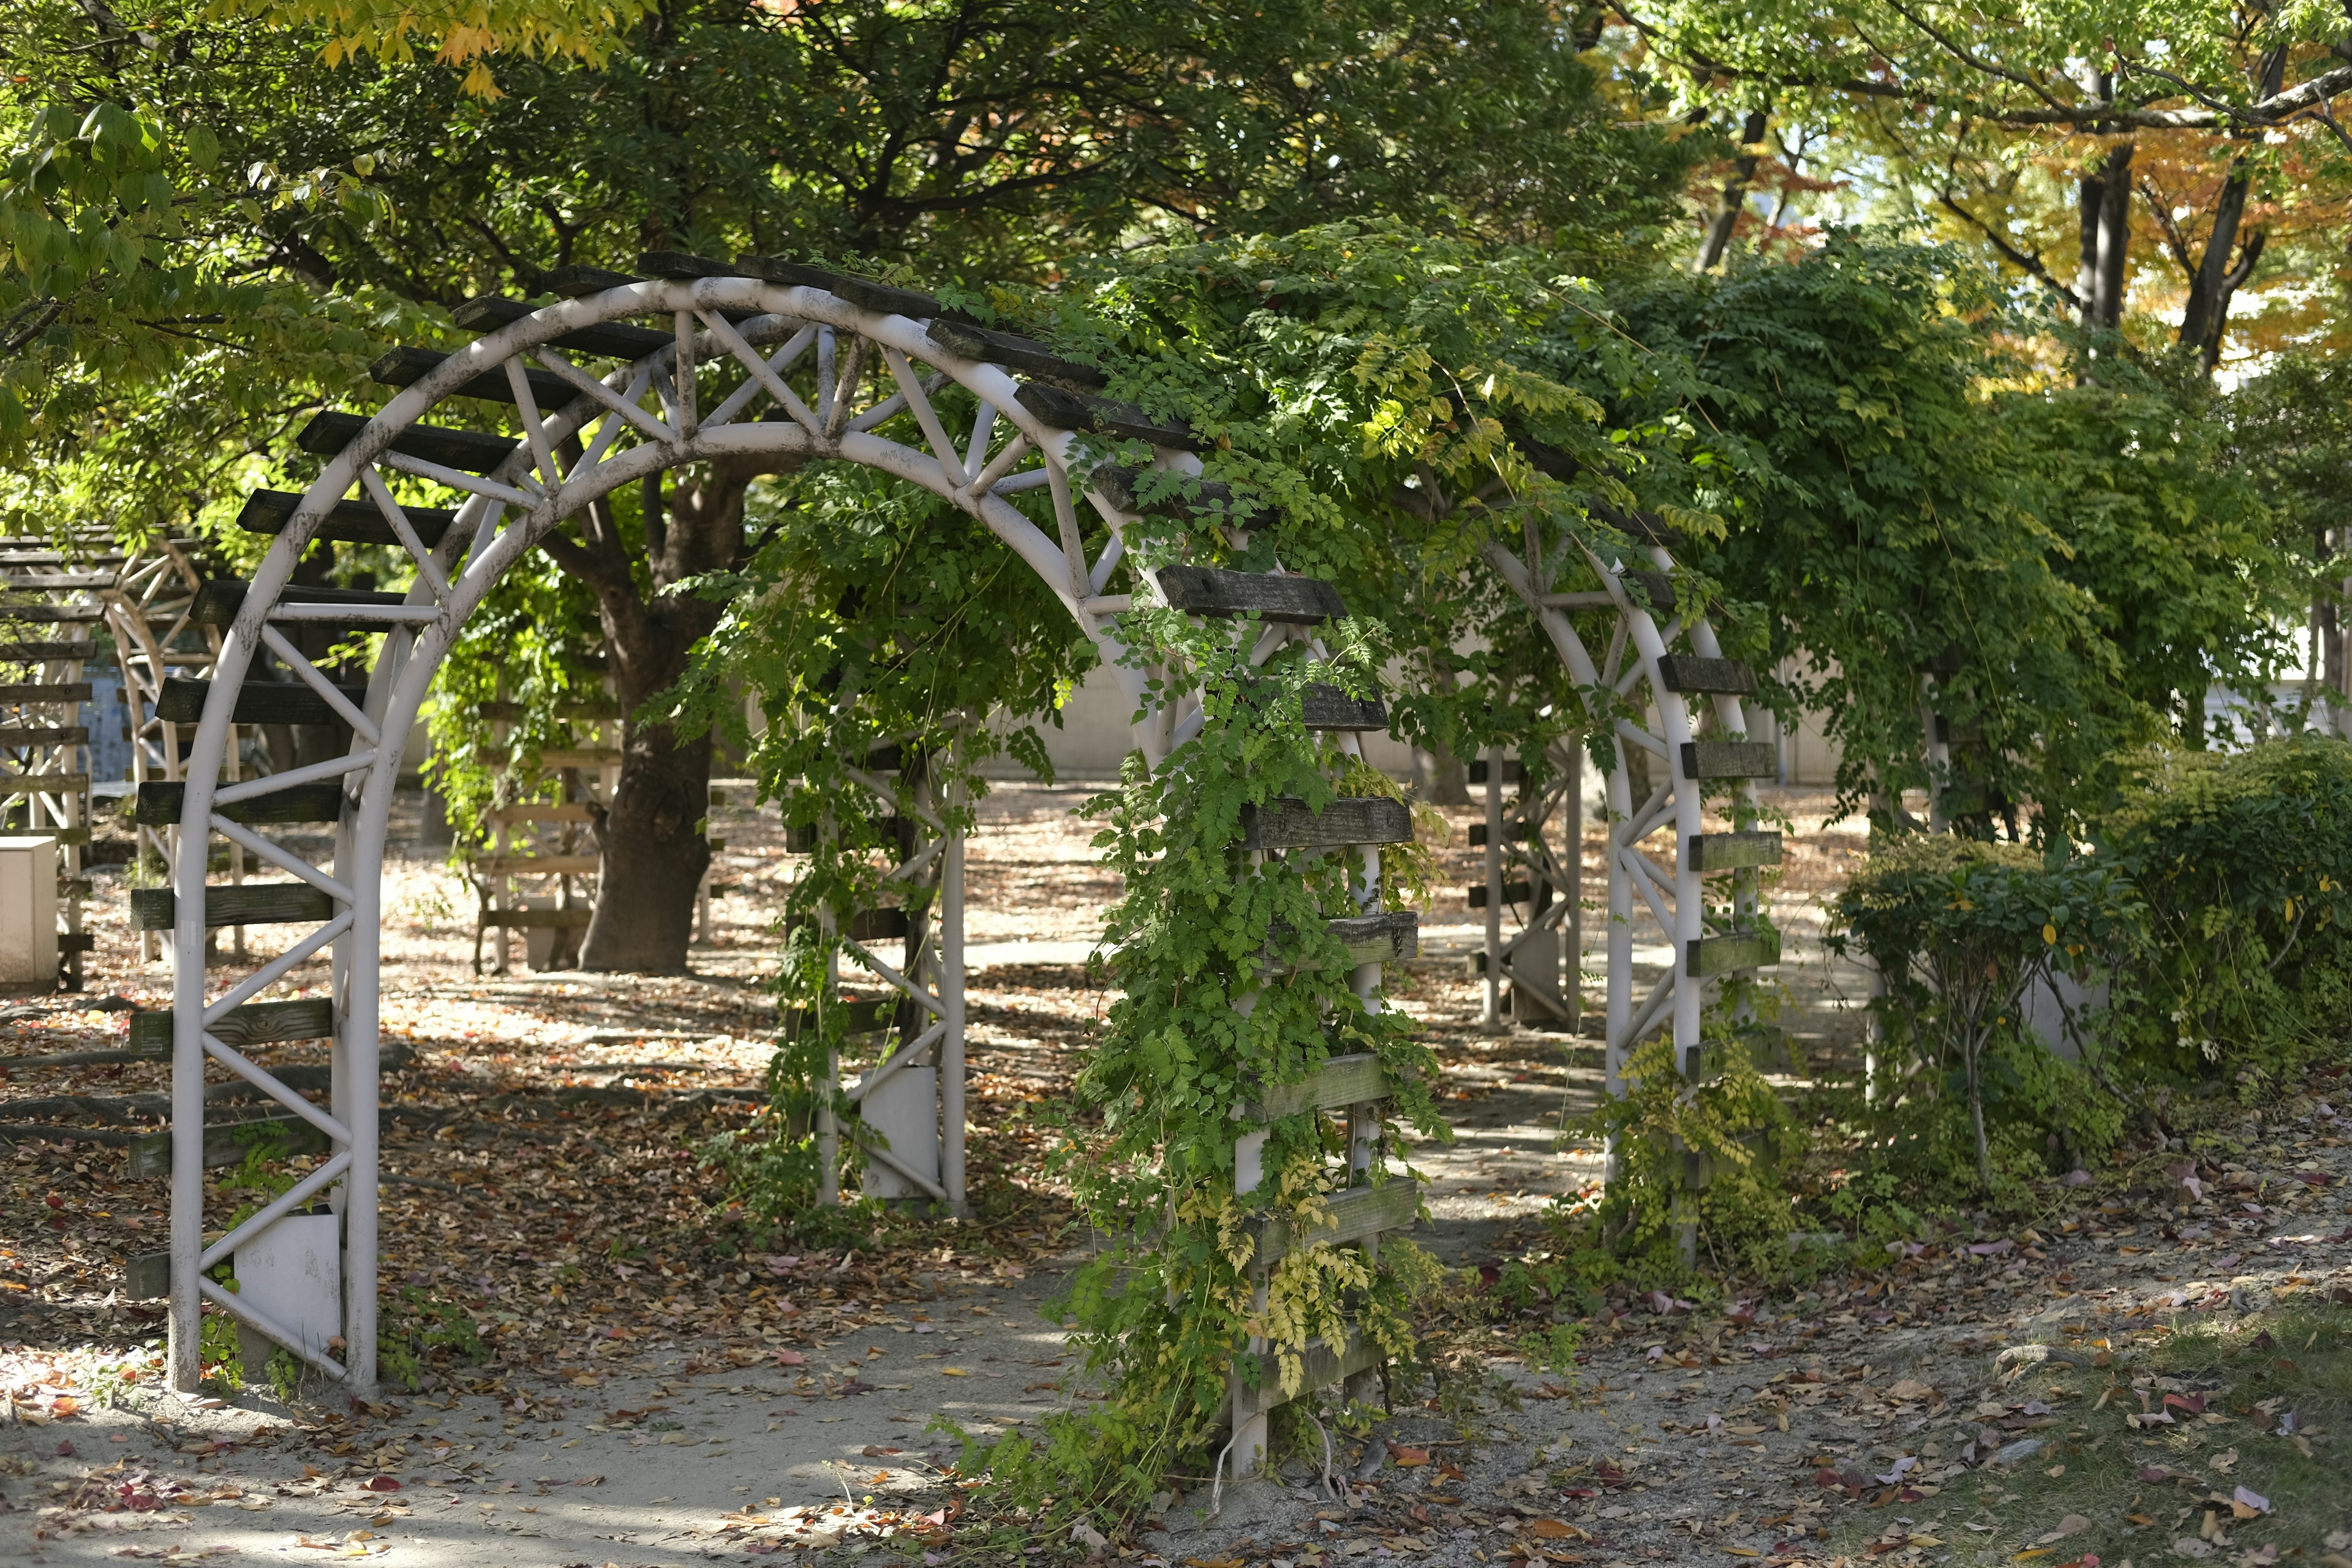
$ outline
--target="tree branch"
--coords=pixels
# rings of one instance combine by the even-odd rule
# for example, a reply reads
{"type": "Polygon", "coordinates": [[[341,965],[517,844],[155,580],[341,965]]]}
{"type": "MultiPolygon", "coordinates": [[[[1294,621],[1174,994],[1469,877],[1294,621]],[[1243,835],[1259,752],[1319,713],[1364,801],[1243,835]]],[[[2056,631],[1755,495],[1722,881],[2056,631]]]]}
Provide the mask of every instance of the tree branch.
{"type": "Polygon", "coordinates": [[[2071,309],[2080,312],[2084,307],[2076,292],[2051,273],[2038,253],[2030,253],[2020,249],[1990,226],[1960,205],[1947,187],[1938,191],[1937,199],[1941,205],[1980,233],[2005,258],[2040,281],[2053,291],[2071,309]]]}

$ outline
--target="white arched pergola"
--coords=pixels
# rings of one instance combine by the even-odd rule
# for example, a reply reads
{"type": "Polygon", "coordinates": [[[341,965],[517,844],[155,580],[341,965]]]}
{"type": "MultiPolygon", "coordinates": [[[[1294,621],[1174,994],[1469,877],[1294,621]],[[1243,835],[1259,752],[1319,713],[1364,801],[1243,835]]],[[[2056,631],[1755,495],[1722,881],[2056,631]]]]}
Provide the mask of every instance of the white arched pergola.
{"type": "MultiPolygon", "coordinates": [[[[495,583],[551,530],[613,490],[668,468],[745,453],[852,461],[929,489],[981,520],[1030,565],[1100,647],[1111,675],[1139,707],[1150,672],[1123,667],[1112,621],[1130,599],[1101,592],[1122,556],[1134,495],[1121,476],[1073,472],[1080,434],[1152,442],[1156,466],[1197,473],[1186,431],[1087,392],[1101,374],[1033,342],[946,319],[929,297],[853,277],[754,258],[730,265],[649,257],[660,278],[624,283],[541,310],[494,299],[459,312],[484,335],[427,367],[372,417],[322,414],[301,440],[327,458],[242,594],[214,598],[229,624],[186,766],[171,899],[142,909],[145,924],[169,929],[174,959],[170,1378],[184,1391],[198,1384],[198,1317],[205,1300],[336,1378],[362,1387],[375,1382],[380,879],[400,748],[455,637],[495,583]],[[204,1240],[205,1068],[208,1058],[246,1078],[324,1141],[328,1157],[294,1187],[210,1245],[204,1240]],[[339,1211],[342,1296],[341,1356],[205,1278],[205,1271],[324,1196],[339,1211]],[[353,735],[347,755],[247,781],[223,776],[247,674],[267,649],[353,735]],[[398,596],[293,588],[295,563],[318,537],[380,538],[387,529],[415,563],[415,585],[398,596]],[[308,926],[280,954],[216,994],[205,979],[207,926],[232,923],[308,926]],[[385,634],[362,701],[311,665],[286,632],[322,625],[385,634]],[[288,1087],[246,1054],[256,1043],[331,1037],[333,1091],[324,1109],[288,1087]],[[523,439],[425,423],[445,399],[489,395],[515,407],[523,439]],[[206,861],[218,837],[294,879],[232,889],[206,887],[206,861]],[[458,493],[463,502],[431,543],[389,488],[392,475],[458,493]],[[331,1006],[263,1000],[322,949],[331,951],[331,1006]],[[268,825],[333,822],[332,864],[316,867],[267,836],[268,825]],[[950,380],[972,395],[980,415],[961,447],[943,428],[932,395],[950,380]],[[1112,523],[1108,546],[1089,563],[1074,506],[1082,494],[1112,523]],[[1050,536],[1006,498],[1038,486],[1050,489],[1057,531],[1050,536]],[[707,409],[698,371],[717,363],[741,379],[707,409]],[[912,415],[920,446],[877,432],[898,415],[912,415]],[[857,406],[877,361],[895,391],[857,406]],[[583,453],[565,468],[555,454],[574,439],[583,453]],[[667,331],[626,324],[651,316],[667,331]]],[[[1136,741],[1156,764],[1187,716],[1171,708],[1139,724],[1136,741]]]]}

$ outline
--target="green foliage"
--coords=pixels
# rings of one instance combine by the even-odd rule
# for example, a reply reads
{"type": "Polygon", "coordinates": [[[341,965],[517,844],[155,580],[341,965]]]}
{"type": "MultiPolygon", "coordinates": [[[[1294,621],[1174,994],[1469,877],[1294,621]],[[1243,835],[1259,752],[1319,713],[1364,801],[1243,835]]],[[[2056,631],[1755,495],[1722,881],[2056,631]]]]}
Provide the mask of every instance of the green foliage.
{"type": "Polygon", "coordinates": [[[1724,1068],[1714,1083],[1689,1083],[1675,1062],[1671,1039],[1656,1037],[1630,1054],[1623,1068],[1624,1094],[1599,1103],[1580,1131],[1584,1137],[1605,1139],[1616,1163],[1597,1211],[1601,1230],[1615,1253],[1652,1271],[1664,1268],[1676,1249],[1676,1226],[1695,1224],[1701,1253],[1719,1269],[1763,1270],[1777,1262],[1784,1247],[1790,1208],[1785,1174],[1801,1152],[1801,1134],[1779,1099],[1720,1017],[1708,1023],[1709,1041],[1724,1068]],[[1694,1162],[1706,1173],[1704,1185],[1692,1190],[1688,1176],[1694,1162]]]}
{"type": "MultiPolygon", "coordinates": [[[[1110,1400],[1051,1426],[1042,1450],[1019,1441],[986,1460],[1018,1502],[1039,1507],[1047,1494],[1133,1508],[1156,1488],[1171,1455],[1196,1447],[1226,1402],[1225,1372],[1256,1332],[1269,1342],[1259,1374],[1295,1389],[1300,1353],[1313,1338],[1341,1342],[1353,1325],[1404,1376],[1416,1360],[1412,1302],[1434,1281],[1434,1266],[1397,1237],[1384,1243],[1377,1268],[1357,1248],[1298,1245],[1265,1271],[1264,1305],[1253,1302],[1253,1221],[1278,1215],[1306,1236],[1330,1194],[1347,1184],[1347,1141],[1321,1113],[1281,1118],[1267,1131],[1260,1184],[1236,1196],[1234,1109],[1260,1088],[1300,1081],[1329,1055],[1373,1051],[1402,1087],[1388,1110],[1427,1133],[1443,1130],[1424,1085],[1433,1060],[1402,1015],[1362,1003],[1349,988],[1349,965],[1326,922],[1358,911],[1355,856],[1297,851],[1259,855],[1240,850],[1245,809],[1291,796],[1318,811],[1334,797],[1335,746],[1302,726],[1299,691],[1312,679],[1367,690],[1371,680],[1356,626],[1338,627],[1338,653],[1327,661],[1293,645],[1261,669],[1247,660],[1261,628],[1255,620],[1193,628],[1173,612],[1137,610],[1121,618],[1137,660],[1204,693],[1206,725],[1155,774],[1131,762],[1119,790],[1088,805],[1105,825],[1097,840],[1126,888],[1105,929],[1122,992],[1074,1093],[1096,1126],[1075,1125],[1057,1162],[1084,1213],[1109,1244],[1075,1275],[1064,1306],[1089,1366],[1113,1374],[1110,1400]]],[[[1393,1122],[1380,1131],[1383,1149],[1395,1148],[1393,1122]]]]}
{"type": "Polygon", "coordinates": [[[1787,721],[1803,709],[1821,715],[1842,751],[1839,782],[1845,808],[1889,791],[1931,787],[1924,758],[1922,672],[1939,667],[1933,703],[1953,728],[1956,769],[1931,786],[1969,795],[1959,815],[1990,814],[2031,799],[2050,835],[2075,827],[2113,789],[2112,753],[2166,735],[2198,735],[2210,681],[2255,689],[2277,672],[2300,583],[2207,392],[2104,362],[2080,384],[2048,385],[2019,347],[2040,321],[2005,302],[1991,274],[1952,250],[1841,232],[1793,266],[1748,266],[1722,279],[1657,279],[1622,293],[1624,329],[1659,358],[1688,368],[1610,402],[1612,426],[1677,410],[1711,430],[1723,456],[1697,469],[1697,503],[1730,521],[1719,542],[1698,539],[1676,559],[1720,587],[1719,634],[1766,679],[1765,700],[1787,721]],[[1784,687],[1771,674],[1791,659],[1802,669],[1784,687]]]}
{"type": "Polygon", "coordinates": [[[386,1302],[378,1325],[378,1360],[380,1371],[387,1381],[410,1389],[421,1388],[431,1363],[456,1356],[475,1366],[489,1359],[489,1348],[481,1339],[472,1314],[461,1305],[415,1286],[403,1286],[394,1301],[386,1302]]]}
{"type": "Polygon", "coordinates": [[[2133,1074],[2190,1078],[2216,1075],[2273,1086],[2346,1040],[2352,994],[2352,744],[2307,733],[2230,753],[2165,750],[2141,752],[2127,761],[2127,782],[2116,807],[2100,822],[2101,854],[2132,878],[2147,910],[2148,938],[2118,982],[2103,1027],[2104,1042],[2133,1074]]]}
{"type": "Polygon", "coordinates": [[[2130,881],[2112,865],[2087,858],[2046,861],[2038,851],[1944,836],[1906,836],[1874,844],[1871,858],[1838,896],[1833,949],[1860,948],[1884,976],[1876,1095],[1897,1128],[1893,1147],[1919,1172],[1951,1174],[1969,1165],[1987,1195],[2048,1173],[2042,1148],[2049,1140],[2085,1161],[2103,1152],[2120,1131],[2120,1119],[2074,1069],[2052,1056],[2025,1027],[2028,989],[2060,973],[2088,986],[2112,978],[2137,945],[2147,917],[2130,881]]]}

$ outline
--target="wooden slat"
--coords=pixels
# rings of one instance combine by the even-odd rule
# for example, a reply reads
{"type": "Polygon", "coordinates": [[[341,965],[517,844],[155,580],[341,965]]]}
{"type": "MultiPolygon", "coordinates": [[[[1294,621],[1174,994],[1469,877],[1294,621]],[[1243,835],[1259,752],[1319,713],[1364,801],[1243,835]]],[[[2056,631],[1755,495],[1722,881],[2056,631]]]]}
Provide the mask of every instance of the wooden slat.
{"type": "Polygon", "coordinates": [[[0,643],[0,663],[86,661],[96,656],[97,643],[89,640],[18,640],[0,643]]]}
{"type": "MultiPolygon", "coordinates": [[[[218,815],[240,824],[261,825],[337,822],[341,818],[344,798],[341,785],[331,780],[289,787],[214,808],[218,815]]],[[[131,820],[140,826],[178,826],[184,816],[185,784],[182,782],[152,781],[140,784],[131,807],[131,820]]]]}
{"type": "Polygon", "coordinates": [[[1778,964],[1781,956],[1777,934],[1759,931],[1727,934],[1693,940],[1686,944],[1685,974],[1693,978],[1705,978],[1744,970],[1778,964]]]}
{"type": "Polygon", "coordinates": [[[1717,1042],[1704,1042],[1685,1047],[1682,1053],[1681,1072],[1685,1080],[1695,1086],[1709,1086],[1720,1081],[1734,1050],[1743,1049],[1743,1047],[1717,1042]]]}
{"type": "Polygon", "coordinates": [[[479,923],[483,928],[576,930],[585,930],[591,922],[593,910],[585,905],[566,909],[522,910],[492,910],[480,914],[479,923]]]}
{"type": "Polygon", "coordinates": [[[86,744],[89,739],[89,729],[84,726],[31,727],[0,726],[0,747],[36,747],[86,744]]]}
{"type": "MultiPolygon", "coordinates": [[[[333,900],[325,892],[302,882],[208,886],[205,892],[205,923],[207,927],[299,922],[321,923],[334,916],[333,900]]],[[[131,894],[134,930],[166,931],[176,926],[176,901],[173,889],[134,889],[131,894]]]]}
{"type": "Polygon", "coordinates": [[[1245,1123],[1262,1125],[1285,1116],[1297,1115],[1386,1098],[1394,1091],[1390,1079],[1373,1053],[1354,1053],[1328,1058],[1308,1076],[1296,1083],[1260,1088],[1237,1108],[1238,1119],[1245,1123]]]}
{"type": "MultiPolygon", "coordinates": [[[[488,475],[504,462],[520,444],[508,437],[447,426],[415,425],[402,430],[393,437],[387,449],[463,472],[488,475]]],[[[342,452],[369,426],[369,416],[330,410],[316,415],[297,436],[297,446],[306,453],[331,458],[342,452]]]]}
{"type": "Polygon", "coordinates": [[[37,836],[53,839],[59,846],[77,845],[88,845],[91,840],[91,831],[86,827],[67,828],[63,827],[46,826],[38,830],[37,836]]]}
{"type": "MultiPolygon", "coordinates": [[[[233,1009],[210,1026],[210,1032],[224,1043],[240,1050],[261,1046],[334,1037],[336,1024],[331,1003],[324,997],[247,1005],[233,1009]]],[[[129,1018],[128,1047],[135,1055],[167,1058],[173,1052],[172,1014],[168,1009],[135,1012],[129,1018]]]]}
{"type": "Polygon", "coordinates": [[[1140,499],[1138,482],[1148,470],[1130,468],[1113,463],[1098,464],[1084,479],[1084,484],[1124,513],[1188,520],[1202,510],[1222,513],[1230,510],[1235,500],[1231,487],[1220,481],[1181,475],[1173,477],[1189,482],[1174,491],[1165,491],[1148,500],[1140,499]]]}
{"type": "Polygon", "coordinates": [[[1419,952],[1418,911],[1403,910],[1330,921],[1327,930],[1347,947],[1351,964],[1396,962],[1415,958],[1419,952]]]}
{"type": "MultiPolygon", "coordinates": [[[[250,584],[236,579],[214,579],[204,584],[194,596],[188,616],[194,625],[230,626],[241,608],[250,584]]],[[[327,588],[287,586],[280,591],[277,603],[290,605],[396,606],[406,603],[403,594],[327,588]]],[[[355,629],[382,632],[385,626],[353,621],[349,626],[355,629]]],[[[314,621],[305,623],[306,626],[341,629],[339,623],[314,621]]]]}
{"type": "Polygon", "coordinates": [[[1658,660],[1660,680],[1668,691],[1685,694],[1751,695],[1759,689],[1754,671],[1745,661],[1728,658],[1710,658],[1681,654],[1666,654],[1658,660]]]}
{"type": "MultiPolygon", "coordinates": [[[[400,540],[376,504],[368,499],[347,499],[334,503],[314,538],[341,542],[397,545],[400,540]]],[[[236,521],[242,530],[257,534],[277,535],[285,530],[302,499],[299,494],[259,489],[249,496],[236,521]]],[[[439,543],[456,518],[452,509],[404,506],[402,510],[420,542],[429,549],[439,543]]]]}
{"type": "Polygon", "coordinates": [[[71,794],[85,790],[91,781],[87,773],[22,773],[0,772],[0,797],[41,794],[71,794]]]}
{"type": "Polygon", "coordinates": [[[1780,864],[1782,858],[1782,837],[1779,832],[1754,831],[1695,835],[1685,841],[1690,868],[1703,873],[1780,864]]]}
{"type": "Polygon", "coordinates": [[[478,876],[491,877],[541,875],[592,875],[597,873],[601,866],[600,856],[555,854],[543,856],[512,855],[481,857],[469,862],[467,868],[478,876]]]}
{"type": "MultiPolygon", "coordinates": [[[[1526,880],[1505,880],[1500,890],[1503,902],[1508,904],[1526,902],[1533,897],[1532,884],[1526,880]]],[[[1468,907],[1472,909],[1486,908],[1488,889],[1484,882],[1469,885],[1466,889],[1468,907]]]]}
{"type": "Polygon", "coordinates": [[[1072,391],[1041,381],[1024,381],[1016,395],[1017,402],[1040,421],[1058,428],[1141,440],[1163,448],[1196,449],[1197,441],[1188,426],[1159,420],[1136,405],[1072,391]]]}
{"type": "Polygon", "coordinates": [[[1774,777],[1778,772],[1776,748],[1770,742],[1689,742],[1681,746],[1681,764],[1685,779],[1704,780],[1774,777]]]}
{"type": "MultiPolygon", "coordinates": [[[[1360,1336],[1352,1336],[1347,1346],[1336,1350],[1320,1340],[1311,1341],[1298,1357],[1303,1370],[1297,1392],[1305,1394],[1381,1364],[1377,1346],[1360,1336]]],[[[1291,1396],[1284,1394],[1277,1353],[1270,1352],[1253,1357],[1260,1369],[1257,1386],[1253,1390],[1235,1380],[1233,1420],[1238,1425],[1287,1403],[1291,1396]]]]}
{"type": "MultiPolygon", "coordinates": [[[[911,928],[907,910],[894,907],[856,911],[841,933],[852,940],[863,942],[905,939],[911,928]]],[[[809,922],[795,918],[787,921],[785,927],[787,935],[809,922]]]]}
{"type": "Polygon", "coordinates": [[[1402,801],[1377,795],[1330,800],[1318,816],[1301,800],[1281,798],[1262,807],[1244,806],[1242,815],[1243,849],[1261,850],[1408,843],[1414,837],[1410,811],[1402,801]]]}
{"type": "Polygon", "coordinates": [[[949,352],[971,359],[991,363],[1020,374],[1043,377],[1076,391],[1100,388],[1108,379],[1103,370],[1065,358],[1044,342],[940,315],[931,321],[927,331],[930,341],[949,352]]]}
{"type": "Polygon", "coordinates": [[[0,626],[11,623],[94,623],[104,619],[105,611],[102,605],[92,603],[64,605],[27,603],[0,603],[0,626]]]}
{"type": "MultiPolygon", "coordinates": [[[[1466,763],[1467,783],[1484,785],[1488,780],[1488,764],[1486,759],[1479,758],[1466,763]]],[[[1523,765],[1517,758],[1504,758],[1502,764],[1502,782],[1506,784],[1519,783],[1523,777],[1523,765]]]]}
{"type": "MultiPolygon", "coordinates": [[[[866,310],[922,321],[937,316],[941,307],[933,296],[857,274],[835,271],[782,258],[743,255],[731,264],[714,264],[722,269],[718,275],[748,276],[784,287],[810,287],[823,289],[866,310]]],[[[677,253],[652,253],[641,258],[640,265],[654,272],[656,259],[676,265],[678,259],[698,261],[701,258],[677,258],[677,253]]],[[[694,272],[687,276],[712,275],[694,272]]]]}
{"type": "Polygon", "coordinates": [[[583,297],[648,280],[642,275],[581,264],[570,264],[540,273],[534,280],[534,292],[561,294],[569,297],[583,297]]]}
{"type": "MultiPolygon", "coordinates": [[[[900,1001],[896,997],[873,1000],[847,1000],[830,1004],[824,1010],[827,1016],[846,1012],[846,1031],[852,1035],[874,1032],[890,1027],[897,1016],[900,1001]]],[[[782,1027],[787,1039],[797,1038],[801,1032],[816,1027],[818,1014],[814,1008],[793,1008],[782,1014],[782,1027]]]]}
{"type": "MultiPolygon", "coordinates": [[[[601,721],[619,719],[622,715],[618,700],[608,698],[596,698],[558,702],[553,714],[559,719],[601,721]]],[[[524,703],[506,700],[494,700],[480,704],[477,710],[480,719],[489,721],[519,721],[529,716],[530,710],[524,703]]]]}
{"type": "MultiPolygon", "coordinates": [[[[635,361],[672,347],[674,335],[617,321],[602,323],[567,332],[551,340],[551,346],[600,357],[635,361]]],[[[463,329],[485,334],[535,313],[536,306],[496,296],[483,296],[463,304],[452,315],[453,323],[463,329]]]]}
{"type": "Polygon", "coordinates": [[[1676,606],[1677,601],[1671,574],[1647,570],[1623,573],[1622,577],[1629,584],[1639,584],[1640,592],[1628,591],[1638,605],[1645,592],[1648,599],[1648,605],[1654,616],[1670,615],[1676,606]]]}
{"type": "MultiPolygon", "coordinates": [[[[543,768],[596,768],[619,765],[624,753],[618,748],[546,748],[538,752],[540,764],[543,768]]],[[[516,753],[511,748],[485,748],[478,753],[487,765],[506,766],[516,753]]]]}
{"type": "Polygon", "coordinates": [[[586,823],[594,819],[592,808],[585,805],[537,805],[492,808],[485,814],[487,822],[498,826],[526,824],[586,823]]]}
{"type": "Polygon", "coordinates": [[[134,1255],[126,1260],[122,1299],[134,1301],[168,1299],[171,1273],[171,1257],[169,1250],[134,1255]]]}
{"type": "Polygon", "coordinates": [[[79,591],[112,587],[120,574],[112,571],[91,572],[62,572],[21,571],[6,574],[4,585],[12,590],[53,591],[79,591]]]}
{"type": "Polygon", "coordinates": [[[1421,1202],[1417,1185],[1407,1178],[1395,1177],[1379,1186],[1351,1189],[1328,1196],[1329,1224],[1310,1230],[1295,1228],[1288,1219],[1278,1217],[1267,1218],[1257,1226],[1258,1246],[1252,1260],[1252,1268],[1272,1264],[1297,1247],[1319,1244],[1341,1245],[1385,1231],[1409,1226],[1417,1218],[1421,1202]]]}
{"type": "MultiPolygon", "coordinates": [[[[1535,826],[1528,822],[1507,822],[1504,823],[1502,837],[1506,843],[1531,840],[1535,836],[1535,826]]],[[[1471,824],[1468,843],[1470,847],[1483,847],[1488,841],[1487,825],[1482,822],[1471,824]]]]}
{"type": "Polygon", "coordinates": [[[1303,727],[1312,731],[1381,731],[1388,728],[1388,713],[1383,702],[1377,698],[1359,699],[1330,683],[1309,683],[1301,693],[1303,727]]]}
{"type": "Polygon", "coordinates": [[[19,704],[77,703],[91,700],[93,689],[89,681],[73,682],[0,683],[0,704],[19,704]]]}
{"type": "MultiPolygon", "coordinates": [[[[268,1141],[288,1155],[323,1152],[329,1147],[326,1134],[310,1122],[291,1113],[205,1127],[203,1165],[213,1168],[241,1163],[256,1146],[268,1141]]],[[[169,1176],[173,1133],[168,1130],[141,1137],[130,1145],[126,1175],[131,1179],[147,1179],[169,1176]]]]}
{"type": "Polygon", "coordinates": [[[1337,587],[1326,581],[1302,576],[1234,572],[1213,568],[1179,565],[1161,569],[1156,575],[1170,605],[1190,615],[1234,616],[1255,614],[1271,622],[1309,625],[1347,615],[1337,587]]]}
{"type": "MultiPolygon", "coordinates": [[[[342,725],[344,721],[318,692],[300,681],[247,680],[238,688],[233,705],[232,721],[241,724],[342,725]]],[[[167,679],[154,708],[155,716],[167,721],[188,724],[199,722],[214,684],[209,679],[167,679]]],[[[364,706],[365,687],[338,686],[355,708],[364,706]]]]}
{"type": "MultiPolygon", "coordinates": [[[[404,387],[421,380],[452,356],[446,353],[411,346],[400,346],[388,351],[369,366],[370,378],[382,384],[404,387]]],[[[583,395],[572,384],[550,371],[526,370],[526,381],[542,415],[553,413],[583,395]]],[[[502,366],[478,374],[461,384],[448,395],[464,396],[513,406],[515,401],[508,374],[502,366]]]]}

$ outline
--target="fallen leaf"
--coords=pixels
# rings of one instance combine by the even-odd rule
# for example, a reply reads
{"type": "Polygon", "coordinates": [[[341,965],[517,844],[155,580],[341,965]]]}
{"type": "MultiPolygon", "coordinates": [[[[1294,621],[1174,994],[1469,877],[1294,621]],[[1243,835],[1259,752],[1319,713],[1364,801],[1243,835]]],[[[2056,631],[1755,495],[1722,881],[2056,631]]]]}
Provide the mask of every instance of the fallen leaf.
{"type": "Polygon", "coordinates": [[[1524,1527],[1528,1533],[1545,1540],[1557,1540],[1566,1538],[1574,1532],[1570,1526],[1557,1520],[1547,1518],[1541,1518],[1528,1521],[1524,1527]]]}
{"type": "Polygon", "coordinates": [[[1423,1448],[1390,1443],[1388,1447],[1391,1459],[1399,1468],[1412,1468],[1428,1464],[1431,1457],[1429,1451],[1423,1448]]]}
{"type": "Polygon", "coordinates": [[[898,1455],[904,1451],[899,1447],[887,1447],[879,1445],[868,1444],[861,1449],[862,1456],[871,1458],[877,1458],[898,1455]]]}

